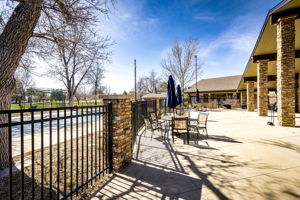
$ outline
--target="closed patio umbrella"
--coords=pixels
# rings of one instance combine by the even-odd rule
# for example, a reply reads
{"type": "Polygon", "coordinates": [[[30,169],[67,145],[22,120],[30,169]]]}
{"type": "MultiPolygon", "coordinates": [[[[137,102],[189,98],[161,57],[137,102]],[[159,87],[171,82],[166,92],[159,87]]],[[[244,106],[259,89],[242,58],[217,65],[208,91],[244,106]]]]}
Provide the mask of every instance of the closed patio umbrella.
{"type": "Polygon", "coordinates": [[[197,88],[196,95],[196,102],[198,103],[200,101],[199,90],[197,88]]]}
{"type": "Polygon", "coordinates": [[[177,100],[179,105],[183,102],[182,95],[182,93],[180,85],[177,85],[177,100]]]}
{"type": "Polygon", "coordinates": [[[175,85],[173,77],[170,74],[168,81],[167,93],[166,106],[170,108],[173,108],[173,112],[174,110],[174,109],[178,104],[177,97],[175,93],[175,85]]]}

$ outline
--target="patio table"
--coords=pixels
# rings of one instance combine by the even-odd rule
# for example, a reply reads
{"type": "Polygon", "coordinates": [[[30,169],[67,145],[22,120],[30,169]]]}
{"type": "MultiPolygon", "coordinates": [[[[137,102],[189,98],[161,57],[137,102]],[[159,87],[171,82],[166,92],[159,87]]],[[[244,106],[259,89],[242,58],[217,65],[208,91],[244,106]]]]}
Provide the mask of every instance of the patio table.
{"type": "Polygon", "coordinates": [[[163,115],[165,116],[161,116],[161,120],[164,121],[165,125],[165,132],[169,132],[171,126],[173,115],[163,115]]]}

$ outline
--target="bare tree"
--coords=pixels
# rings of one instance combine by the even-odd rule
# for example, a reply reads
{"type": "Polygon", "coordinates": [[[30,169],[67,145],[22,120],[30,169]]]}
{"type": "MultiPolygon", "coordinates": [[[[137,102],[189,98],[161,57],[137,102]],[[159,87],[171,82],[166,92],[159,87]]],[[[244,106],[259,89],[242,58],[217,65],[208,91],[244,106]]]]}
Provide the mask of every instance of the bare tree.
{"type": "MultiPolygon", "coordinates": [[[[188,87],[188,86],[195,77],[196,69],[194,61],[194,56],[197,55],[199,48],[199,40],[195,39],[189,39],[183,42],[179,42],[177,41],[172,48],[171,51],[166,58],[162,60],[161,65],[167,78],[170,74],[171,75],[175,76],[173,77],[178,80],[183,90],[188,87]]],[[[202,67],[203,63],[199,62],[198,61],[197,71],[198,75],[200,75],[202,71],[202,67]]]]}
{"type": "Polygon", "coordinates": [[[103,93],[106,94],[111,95],[112,93],[111,88],[108,84],[107,86],[102,87],[105,89],[103,89],[103,93]]]}
{"type": "Polygon", "coordinates": [[[143,76],[141,77],[139,77],[137,81],[137,95],[139,99],[140,97],[140,100],[142,96],[147,93],[147,77],[143,76]]]}
{"type": "Polygon", "coordinates": [[[153,69],[146,78],[146,82],[145,86],[147,90],[147,92],[152,93],[157,93],[158,91],[158,87],[160,83],[161,79],[153,69]]]}
{"type": "Polygon", "coordinates": [[[23,99],[25,98],[27,89],[32,88],[35,84],[35,83],[31,75],[28,70],[27,70],[23,68],[19,68],[16,72],[15,76],[16,82],[16,86],[15,95],[19,96],[23,99]]]}
{"type": "Polygon", "coordinates": [[[75,96],[76,100],[78,105],[80,105],[80,100],[86,100],[87,98],[86,99],[87,95],[84,87],[80,86],[77,90],[74,96],[75,96]]]}
{"type": "MultiPolygon", "coordinates": [[[[12,95],[16,85],[14,75],[17,68],[20,64],[21,59],[26,50],[32,50],[33,53],[39,54],[39,46],[41,39],[44,40],[53,41],[53,38],[49,37],[49,33],[60,29],[61,25],[66,26],[84,22],[94,22],[99,13],[107,13],[107,9],[106,4],[108,0],[99,0],[95,1],[89,0],[8,0],[0,2],[2,4],[6,3],[6,5],[0,5],[4,8],[0,15],[0,110],[8,110],[10,107],[12,95]],[[27,48],[31,46],[32,48],[27,48]]],[[[8,150],[8,129],[2,129],[0,131],[0,169],[7,167],[9,162],[8,150]]],[[[0,122],[5,122],[8,120],[6,115],[0,115],[0,122]]]]}
{"type": "Polygon", "coordinates": [[[137,93],[140,98],[145,94],[148,93],[157,93],[159,92],[159,88],[161,81],[161,76],[160,76],[153,70],[150,72],[149,72],[148,76],[143,76],[138,78],[137,85],[137,93]]]}
{"type": "MultiPolygon", "coordinates": [[[[92,68],[96,68],[95,72],[99,73],[97,79],[99,79],[101,74],[100,68],[97,68],[101,62],[108,60],[109,52],[105,52],[110,44],[109,42],[109,38],[100,38],[95,35],[90,32],[85,31],[88,29],[92,30],[85,23],[66,29],[62,29],[62,31],[54,32],[52,37],[55,38],[55,46],[52,52],[52,56],[55,61],[51,66],[49,73],[50,76],[55,78],[63,83],[66,88],[68,96],[69,106],[72,106],[73,104],[74,97],[78,88],[83,82],[86,77],[87,79],[89,72],[91,79],[93,72],[92,68]]],[[[97,80],[97,84],[99,84],[101,80],[97,80]]]]}
{"type": "Polygon", "coordinates": [[[98,96],[98,94],[103,94],[104,87],[102,85],[102,81],[105,77],[104,75],[105,71],[103,67],[102,67],[100,63],[99,64],[95,64],[97,65],[91,69],[90,70],[87,75],[87,83],[92,85],[92,92],[95,97],[95,100],[97,100],[98,96]]]}
{"type": "Polygon", "coordinates": [[[160,81],[158,88],[158,92],[166,92],[167,90],[167,82],[165,81],[161,82],[160,81]]]}

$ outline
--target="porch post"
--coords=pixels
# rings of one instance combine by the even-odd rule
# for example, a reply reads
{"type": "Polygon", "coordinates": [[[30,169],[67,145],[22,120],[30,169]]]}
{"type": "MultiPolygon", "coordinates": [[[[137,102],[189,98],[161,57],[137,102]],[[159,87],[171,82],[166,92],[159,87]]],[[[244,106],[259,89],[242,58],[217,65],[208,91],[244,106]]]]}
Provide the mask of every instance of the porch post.
{"type": "Polygon", "coordinates": [[[295,16],[290,16],[288,17],[284,17],[279,19],[277,25],[277,83],[278,105],[278,121],[280,126],[288,126],[292,127],[295,126],[295,73],[295,16]]]}
{"type": "Polygon", "coordinates": [[[241,101],[241,108],[243,105],[247,105],[247,95],[245,91],[243,91],[239,94],[242,94],[240,95],[241,101]]]}
{"type": "Polygon", "coordinates": [[[247,111],[249,112],[253,112],[255,108],[254,99],[254,81],[248,81],[247,84],[247,111]]]}
{"type": "Polygon", "coordinates": [[[268,60],[258,60],[257,65],[257,102],[258,112],[259,116],[268,116],[268,85],[267,87],[268,81],[268,60]]]}

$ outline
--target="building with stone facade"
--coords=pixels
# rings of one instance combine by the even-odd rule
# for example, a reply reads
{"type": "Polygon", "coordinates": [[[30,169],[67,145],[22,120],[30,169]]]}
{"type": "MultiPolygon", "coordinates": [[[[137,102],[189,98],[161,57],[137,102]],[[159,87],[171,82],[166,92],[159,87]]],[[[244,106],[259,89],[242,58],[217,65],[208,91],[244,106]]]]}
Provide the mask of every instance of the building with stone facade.
{"type": "Polygon", "coordinates": [[[272,9],[268,13],[261,31],[251,55],[238,88],[238,90],[241,94],[243,102],[246,102],[248,111],[253,112],[257,108],[258,116],[268,116],[268,97],[270,91],[275,91],[277,98],[278,125],[295,127],[295,112],[300,112],[300,77],[299,79],[300,66],[300,0],[284,0],[272,9]]]}
{"type": "MultiPolygon", "coordinates": [[[[241,106],[240,98],[240,94],[237,90],[239,84],[242,77],[241,75],[232,76],[222,77],[215,78],[203,79],[197,82],[197,88],[199,92],[200,100],[197,104],[199,106],[206,106],[210,108],[215,108],[225,106],[232,108],[240,108],[241,106]]],[[[185,92],[189,95],[190,102],[195,105],[196,101],[196,83],[188,88],[185,92]]]]}
{"type": "Polygon", "coordinates": [[[143,100],[147,101],[152,100],[156,100],[156,105],[157,103],[156,107],[157,111],[164,110],[166,106],[165,107],[166,101],[167,93],[150,93],[148,94],[147,94],[143,96],[142,97],[143,100]]]}

